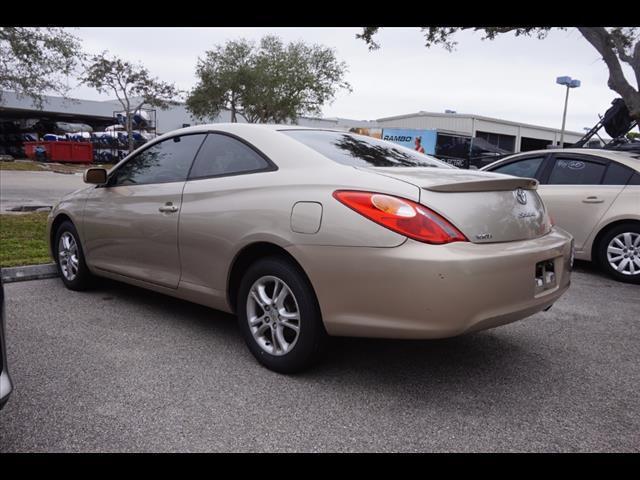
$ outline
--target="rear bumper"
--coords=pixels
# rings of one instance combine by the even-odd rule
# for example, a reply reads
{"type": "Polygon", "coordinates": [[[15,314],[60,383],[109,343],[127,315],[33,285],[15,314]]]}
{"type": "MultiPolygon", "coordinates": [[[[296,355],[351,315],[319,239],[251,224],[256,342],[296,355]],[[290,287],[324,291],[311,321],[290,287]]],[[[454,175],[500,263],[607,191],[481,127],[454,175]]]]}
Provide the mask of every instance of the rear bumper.
{"type": "Polygon", "coordinates": [[[7,371],[3,370],[0,375],[0,409],[2,409],[5,405],[8,400],[13,388],[12,385],[11,380],[7,371]]]}
{"type": "Polygon", "coordinates": [[[570,286],[570,259],[572,236],[555,227],[550,233],[538,239],[506,243],[482,244],[459,242],[446,245],[429,245],[410,240],[395,248],[374,248],[291,245],[288,250],[303,266],[315,289],[327,332],[332,335],[398,338],[441,338],[502,325],[527,317],[552,305],[570,286]],[[537,291],[535,283],[535,264],[547,260],[554,260],[556,279],[555,286],[544,291],[537,291]]]}

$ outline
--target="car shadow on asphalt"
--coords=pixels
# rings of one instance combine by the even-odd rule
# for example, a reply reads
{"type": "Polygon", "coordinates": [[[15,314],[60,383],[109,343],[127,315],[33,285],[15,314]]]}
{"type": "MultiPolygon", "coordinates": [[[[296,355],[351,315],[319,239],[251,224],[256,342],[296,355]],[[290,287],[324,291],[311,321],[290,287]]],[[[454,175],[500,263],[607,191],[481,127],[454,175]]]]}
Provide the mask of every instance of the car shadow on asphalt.
{"type": "MultiPolygon", "coordinates": [[[[539,353],[541,339],[526,332],[514,332],[508,326],[446,339],[426,340],[402,340],[332,337],[320,362],[308,371],[288,377],[264,370],[275,381],[284,381],[288,378],[299,384],[339,382],[357,389],[384,390],[390,393],[396,389],[404,395],[413,390],[415,385],[420,384],[417,395],[424,395],[425,387],[435,394],[487,388],[507,392],[513,389],[529,389],[544,388],[544,382],[548,381],[549,361],[539,353]]],[[[175,298],[118,282],[102,279],[96,293],[103,298],[118,299],[163,313],[159,321],[172,322],[179,321],[183,327],[197,330],[202,335],[211,335],[213,341],[221,341],[226,344],[237,346],[237,361],[246,363],[248,369],[262,369],[248,352],[236,324],[235,316],[175,298]]]]}
{"type": "Polygon", "coordinates": [[[595,262],[591,262],[582,260],[575,260],[574,265],[574,271],[576,272],[583,273],[596,276],[600,278],[612,281],[612,278],[602,271],[602,270],[595,262]]]}

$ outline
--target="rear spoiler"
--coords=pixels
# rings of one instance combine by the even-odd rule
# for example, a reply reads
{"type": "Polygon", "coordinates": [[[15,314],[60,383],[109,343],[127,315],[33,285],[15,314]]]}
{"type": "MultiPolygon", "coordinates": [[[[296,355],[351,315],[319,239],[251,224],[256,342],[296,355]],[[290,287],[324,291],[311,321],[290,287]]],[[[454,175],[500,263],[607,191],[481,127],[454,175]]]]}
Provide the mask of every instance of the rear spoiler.
{"type": "Polygon", "coordinates": [[[471,192],[494,191],[504,191],[515,190],[519,188],[530,190],[536,190],[539,183],[537,180],[530,178],[503,178],[497,179],[476,180],[464,182],[459,182],[444,184],[439,184],[427,187],[423,187],[423,189],[436,192],[471,192]]]}

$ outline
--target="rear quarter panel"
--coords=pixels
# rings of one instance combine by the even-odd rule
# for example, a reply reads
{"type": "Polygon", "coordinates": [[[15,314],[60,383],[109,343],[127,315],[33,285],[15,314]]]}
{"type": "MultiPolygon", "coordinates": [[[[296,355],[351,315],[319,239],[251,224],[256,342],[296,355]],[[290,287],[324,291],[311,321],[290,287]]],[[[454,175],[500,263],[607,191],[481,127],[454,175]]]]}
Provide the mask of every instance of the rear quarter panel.
{"type": "Polygon", "coordinates": [[[417,201],[419,197],[419,188],[400,181],[338,165],[328,165],[327,168],[283,169],[276,171],[188,181],[185,185],[179,223],[179,246],[182,275],[180,282],[193,288],[203,288],[220,298],[226,298],[227,281],[233,260],[242,249],[256,242],[269,242],[285,248],[290,245],[311,245],[393,247],[402,244],[407,238],[374,223],[338,202],[332,195],[336,189],[353,189],[377,191],[402,196],[417,201]],[[292,206],[302,201],[322,204],[320,229],[315,233],[295,233],[291,227],[292,206]]]}
{"type": "Polygon", "coordinates": [[[589,237],[582,252],[576,253],[576,258],[589,261],[593,260],[592,256],[594,244],[599,233],[615,222],[626,221],[633,221],[640,222],[640,185],[627,185],[618,196],[604,216],[600,220],[589,237]]]}

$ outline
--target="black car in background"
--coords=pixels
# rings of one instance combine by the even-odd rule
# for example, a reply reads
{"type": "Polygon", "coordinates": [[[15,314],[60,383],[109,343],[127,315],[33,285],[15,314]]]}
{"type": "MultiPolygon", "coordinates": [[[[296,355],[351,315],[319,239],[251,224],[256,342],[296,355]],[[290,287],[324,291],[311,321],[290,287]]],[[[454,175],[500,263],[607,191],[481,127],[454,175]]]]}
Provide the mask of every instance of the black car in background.
{"type": "Polygon", "coordinates": [[[0,277],[0,368],[1,372],[0,377],[0,409],[2,409],[6,403],[12,390],[12,383],[8,371],[7,364],[5,340],[5,301],[4,286],[0,277]]]}
{"type": "Polygon", "coordinates": [[[479,169],[513,152],[502,148],[490,143],[487,139],[480,137],[475,137],[438,132],[435,149],[435,157],[459,168],[468,169],[479,169]]]}

